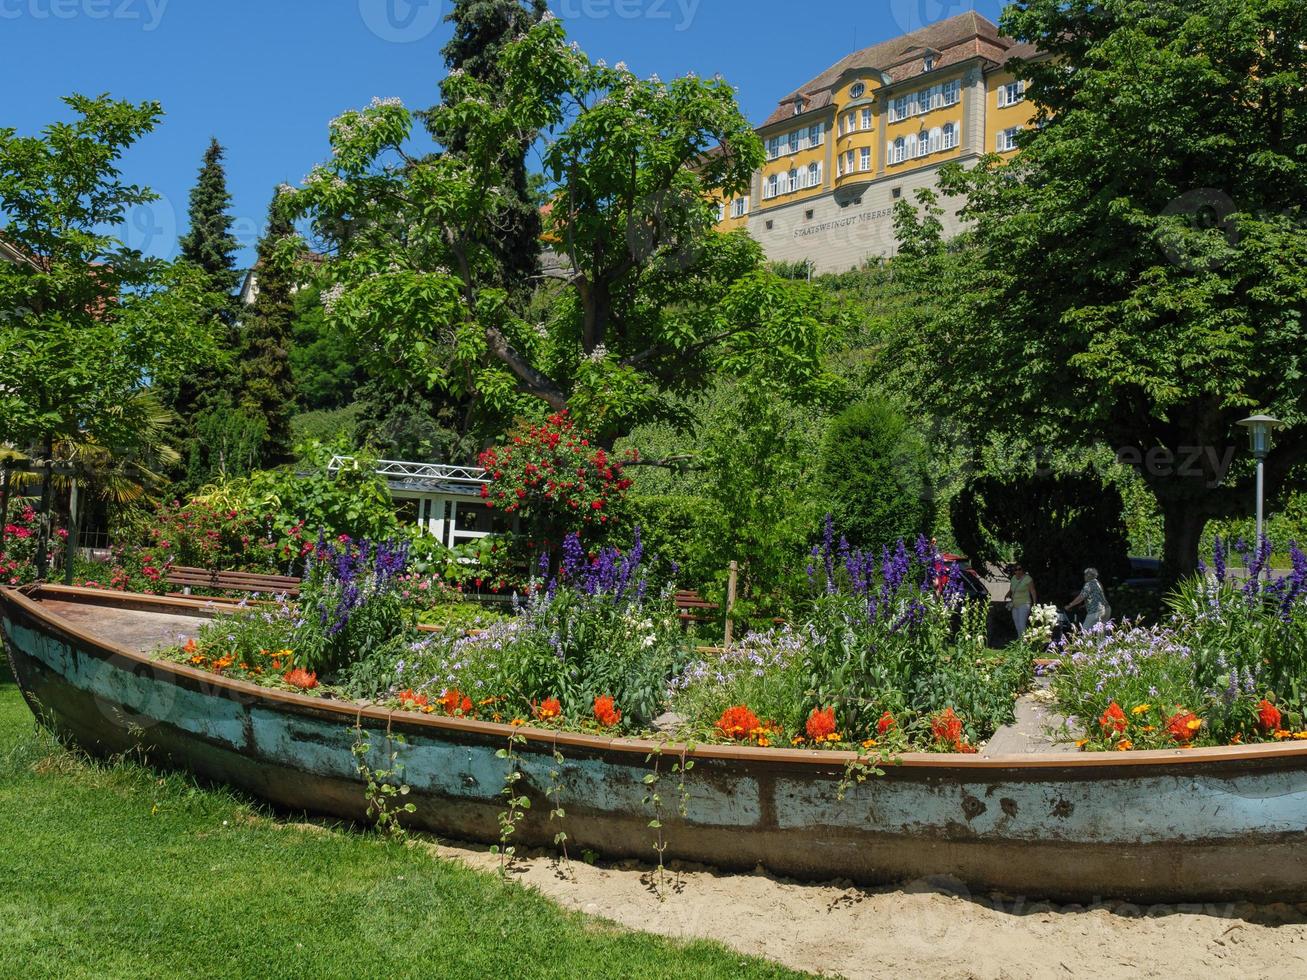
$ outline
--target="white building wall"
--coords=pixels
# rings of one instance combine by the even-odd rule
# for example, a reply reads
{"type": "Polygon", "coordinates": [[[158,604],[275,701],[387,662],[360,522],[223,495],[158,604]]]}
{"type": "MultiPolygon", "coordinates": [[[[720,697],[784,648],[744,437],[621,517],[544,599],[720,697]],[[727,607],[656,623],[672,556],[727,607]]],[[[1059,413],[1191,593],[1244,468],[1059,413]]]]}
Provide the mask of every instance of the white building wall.
{"type": "MultiPolygon", "coordinates": [[[[838,273],[859,267],[869,259],[892,256],[897,249],[893,225],[893,209],[900,199],[915,202],[914,192],[921,187],[937,188],[937,173],[941,164],[895,174],[893,166],[861,192],[861,204],[854,203],[848,191],[828,194],[750,214],[748,233],[761,244],[769,260],[792,262],[811,260],[817,273],[838,273]]],[[[939,195],[945,237],[959,233],[963,227],[956,214],[963,202],[939,195]]],[[[972,167],[978,158],[974,153],[948,160],[972,167]]]]}

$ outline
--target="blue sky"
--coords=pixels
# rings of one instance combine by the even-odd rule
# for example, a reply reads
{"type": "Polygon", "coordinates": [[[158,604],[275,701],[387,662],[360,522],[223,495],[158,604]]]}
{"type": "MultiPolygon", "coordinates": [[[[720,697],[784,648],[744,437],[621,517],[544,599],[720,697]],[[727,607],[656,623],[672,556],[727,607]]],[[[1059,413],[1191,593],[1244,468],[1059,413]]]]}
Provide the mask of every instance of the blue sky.
{"type": "MultiPolygon", "coordinates": [[[[327,153],[327,122],[345,108],[363,106],[375,96],[399,96],[410,108],[431,105],[444,72],[439,52],[450,30],[442,21],[451,0],[0,0],[0,124],[29,135],[65,113],[59,97],[74,92],[162,102],[166,115],[159,128],[131,151],[124,164],[125,176],[164,195],[148,212],[130,215],[125,239],[148,253],[170,257],[184,228],[187,197],[210,135],[227,147],[227,168],[243,262],[249,263],[273,188],[281,182],[295,183],[327,153]]],[[[641,75],[722,74],[739,88],[743,111],[756,123],[766,116],[781,96],[854,50],[970,9],[996,20],[1002,0],[625,0],[550,0],[550,6],[591,57],[625,61],[641,75]]]]}

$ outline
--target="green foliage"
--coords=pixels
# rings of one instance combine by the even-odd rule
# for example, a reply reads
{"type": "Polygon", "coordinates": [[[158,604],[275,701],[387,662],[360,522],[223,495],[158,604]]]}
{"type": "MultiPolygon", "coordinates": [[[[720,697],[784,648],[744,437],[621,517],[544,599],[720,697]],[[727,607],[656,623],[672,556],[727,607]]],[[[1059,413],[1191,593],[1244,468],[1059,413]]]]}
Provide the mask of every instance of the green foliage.
{"type": "MultiPolygon", "coordinates": [[[[322,306],[320,290],[308,285],[294,294],[295,309],[289,356],[297,406],[303,412],[327,411],[345,409],[355,401],[357,389],[366,381],[366,375],[359,365],[359,356],[350,343],[349,337],[329,324],[322,306]]],[[[294,437],[293,444],[302,441],[294,437]]]]}
{"type": "MultiPolygon", "coordinates": [[[[1202,526],[1209,518],[1246,511],[1251,468],[1245,459],[1218,486],[1223,449],[1245,444],[1234,423],[1257,408],[1301,424],[1307,412],[1299,353],[1307,343],[1307,239],[1301,205],[1307,198],[1307,53],[1298,42],[1307,30],[1303,7],[1271,0],[1114,0],[1093,4],[1032,0],[1006,8],[1003,31],[1048,53],[1048,58],[1019,65],[1040,124],[1021,137],[1022,152],[1010,162],[989,156],[973,169],[945,168],[941,178],[946,193],[967,195],[972,248],[918,251],[914,264],[943,300],[906,318],[892,357],[930,373],[930,400],[941,415],[957,405],[985,407],[964,421],[1047,446],[1109,447],[1136,462],[1166,521],[1166,562],[1173,576],[1194,569],[1202,526]],[[1188,447],[1217,451],[1184,465],[1188,447]],[[1159,452],[1174,454],[1175,465],[1147,463],[1159,452]]],[[[1296,424],[1271,456],[1268,473],[1273,491],[1307,451],[1307,426],[1296,424]]]]}
{"type": "Polygon", "coordinates": [[[479,432],[483,430],[502,431],[502,427],[487,421],[480,410],[483,406],[472,398],[454,397],[437,389],[433,390],[395,380],[370,380],[358,388],[357,442],[368,446],[383,458],[467,464],[473,462],[482,445],[479,432]]]}
{"type": "Polygon", "coordinates": [[[133,104],[73,95],[64,100],[75,116],[74,121],[50,124],[39,137],[19,137],[12,128],[0,128],[0,213],[5,219],[4,238],[19,260],[0,262],[0,440],[21,447],[89,439],[106,448],[132,441],[143,420],[131,411],[135,395],[148,386],[166,388],[192,369],[215,358],[217,326],[210,315],[216,304],[205,277],[188,264],[146,259],[107,232],[121,225],[131,209],[157,199],[151,191],[125,182],[117,166],[122,156],[155,126],[162,112],[157,103],[133,104]]]}
{"type": "Polygon", "coordinates": [[[504,49],[494,85],[468,71],[451,74],[442,85],[443,102],[423,115],[432,132],[465,134],[466,145],[453,152],[417,159],[405,149],[413,121],[407,109],[387,100],[333,122],[333,159],[312,171],[303,190],[283,189],[295,213],[309,217],[335,257],[325,265],[327,320],[352,338],[379,376],[462,397],[474,394],[492,416],[538,415],[541,400],[557,411],[569,404],[605,438],[624,431],[634,419],[664,412],[670,394],[717,371],[812,385],[820,382],[819,357],[826,334],[816,294],[760,271],[761,251],[747,236],[713,233],[712,200],[717,191],[742,191],[762,161],[761,144],[739,110],[731,87],[718,79],[641,80],[624,68],[594,64],[567,44],[558,20],[542,21],[504,49]],[[543,134],[545,178],[556,188],[548,231],[576,273],[560,289],[552,314],[542,325],[524,321],[502,287],[503,265],[483,230],[495,226],[524,145],[543,134]],[[707,154],[718,145],[730,146],[731,154],[707,154]]]}
{"type": "Polygon", "coordinates": [[[290,356],[297,280],[294,267],[278,249],[281,241],[294,236],[294,228],[273,202],[266,233],[259,243],[257,269],[257,297],[240,324],[239,385],[237,403],[245,413],[263,421],[265,433],[260,455],[262,466],[276,465],[291,458],[289,422],[294,394],[290,356]]]}
{"type": "Polygon", "coordinates": [[[363,403],[355,402],[341,408],[303,412],[293,416],[290,422],[292,445],[299,446],[316,444],[354,446],[365,442],[358,437],[358,430],[364,407],[363,403]]]}
{"type": "Polygon", "coordinates": [[[888,402],[869,400],[849,407],[831,420],[822,445],[820,468],[821,484],[827,506],[840,530],[855,547],[871,547],[902,538],[911,540],[932,528],[932,488],[925,445],[907,418],[888,402]]]}
{"type": "Polygon", "coordinates": [[[191,486],[201,486],[212,480],[222,481],[246,476],[258,469],[267,435],[267,423],[263,417],[228,405],[220,405],[197,412],[191,420],[192,437],[187,460],[187,483],[191,486]]]}

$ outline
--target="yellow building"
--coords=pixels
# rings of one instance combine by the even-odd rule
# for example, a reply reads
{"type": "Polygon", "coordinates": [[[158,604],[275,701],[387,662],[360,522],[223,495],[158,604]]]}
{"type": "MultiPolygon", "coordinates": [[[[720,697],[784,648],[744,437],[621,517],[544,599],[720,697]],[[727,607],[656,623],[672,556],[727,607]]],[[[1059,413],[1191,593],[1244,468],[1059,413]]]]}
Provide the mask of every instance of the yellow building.
{"type": "MultiPolygon", "coordinates": [[[[945,162],[973,163],[987,152],[1012,153],[1016,133],[1030,124],[1034,112],[1024,97],[1024,82],[1005,68],[1011,57],[1032,58],[1034,49],[1001,36],[993,23],[971,11],[855,53],[785,97],[758,130],[767,157],[747,196],[719,203],[720,230],[746,227],[774,261],[811,260],[818,271],[840,271],[893,252],[892,210],[895,202],[935,183],[937,171],[945,162]]],[[[946,232],[958,229],[956,211],[945,211],[946,232]]]]}

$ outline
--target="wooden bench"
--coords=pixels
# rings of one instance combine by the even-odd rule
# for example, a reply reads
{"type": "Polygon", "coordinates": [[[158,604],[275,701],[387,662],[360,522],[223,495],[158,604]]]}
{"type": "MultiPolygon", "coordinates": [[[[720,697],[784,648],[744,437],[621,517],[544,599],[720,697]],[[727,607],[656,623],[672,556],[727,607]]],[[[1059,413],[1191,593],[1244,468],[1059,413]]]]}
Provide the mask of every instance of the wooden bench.
{"type": "Polygon", "coordinates": [[[691,590],[679,590],[675,595],[675,605],[680,620],[685,623],[705,623],[714,621],[716,617],[715,613],[720,609],[718,604],[706,600],[695,591],[691,590]]]}
{"type": "Polygon", "coordinates": [[[169,585],[181,590],[173,595],[190,595],[193,589],[276,596],[285,595],[292,598],[299,596],[302,582],[299,578],[251,572],[225,571],[186,567],[175,567],[168,570],[166,580],[169,585]]]}

